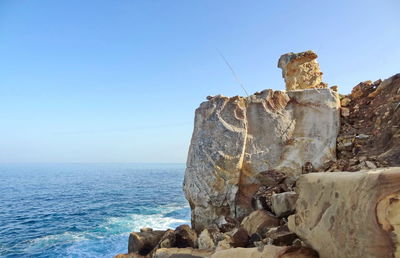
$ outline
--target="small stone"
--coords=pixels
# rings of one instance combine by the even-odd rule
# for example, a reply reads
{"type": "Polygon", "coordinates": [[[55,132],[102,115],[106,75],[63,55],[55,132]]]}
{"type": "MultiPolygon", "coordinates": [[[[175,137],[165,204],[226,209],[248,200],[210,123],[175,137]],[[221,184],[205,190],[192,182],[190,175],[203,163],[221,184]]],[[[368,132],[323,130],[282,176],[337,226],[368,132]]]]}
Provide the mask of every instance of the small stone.
{"type": "Polygon", "coordinates": [[[351,149],[350,147],[354,144],[350,141],[345,141],[347,142],[339,142],[337,146],[337,148],[339,151],[343,151],[351,149]]]}
{"type": "Polygon", "coordinates": [[[280,185],[276,185],[278,186],[271,187],[265,186],[261,186],[258,190],[253,196],[252,205],[255,210],[263,210],[272,211],[271,208],[272,203],[271,202],[271,197],[274,193],[278,193],[282,192],[282,189],[280,185]]]}
{"type": "Polygon", "coordinates": [[[292,244],[294,245],[292,246],[306,246],[304,242],[298,238],[294,240],[292,244]]]}
{"type": "Polygon", "coordinates": [[[380,79],[376,80],[373,84],[376,86],[379,86],[381,84],[382,80],[380,79]]]}
{"type": "Polygon", "coordinates": [[[232,248],[232,244],[231,246],[232,241],[231,237],[229,235],[225,235],[225,239],[222,240],[217,243],[216,251],[229,249],[232,248]]]}
{"type": "Polygon", "coordinates": [[[359,159],[360,162],[368,160],[367,159],[367,157],[365,156],[360,156],[359,159]]]}
{"type": "Polygon", "coordinates": [[[187,225],[180,225],[182,226],[178,226],[175,231],[176,241],[176,247],[181,248],[189,247],[196,248],[197,246],[197,236],[196,232],[187,225]]]}
{"type": "Polygon", "coordinates": [[[285,178],[286,176],[285,174],[275,170],[269,170],[267,171],[261,172],[256,175],[256,178],[259,180],[260,184],[270,186],[275,186],[282,182],[285,178]]]}
{"type": "Polygon", "coordinates": [[[221,216],[216,222],[218,226],[219,229],[223,232],[228,232],[232,230],[238,226],[239,222],[234,219],[227,217],[221,216]]]}
{"type": "Polygon", "coordinates": [[[155,230],[157,231],[139,232],[131,232],[128,241],[128,253],[137,253],[141,255],[146,255],[152,251],[157,245],[160,240],[164,234],[165,232],[166,231],[155,230]]]}
{"type": "Polygon", "coordinates": [[[336,92],[338,92],[338,86],[334,85],[335,86],[331,86],[330,89],[336,92]]]}
{"type": "Polygon", "coordinates": [[[256,233],[252,234],[249,240],[249,244],[255,246],[257,245],[255,243],[262,241],[262,236],[260,235],[261,234],[256,233]]]}
{"type": "Polygon", "coordinates": [[[376,169],[377,167],[373,162],[369,161],[365,161],[365,165],[370,169],[376,169]]]}
{"type": "Polygon", "coordinates": [[[208,249],[215,248],[215,243],[213,239],[211,234],[208,229],[204,229],[200,234],[198,238],[198,248],[201,249],[208,249]]]}
{"type": "Polygon", "coordinates": [[[365,94],[364,90],[372,85],[372,82],[370,81],[360,82],[357,86],[356,85],[353,89],[351,93],[352,98],[355,99],[362,97],[365,94]]]}
{"type": "Polygon", "coordinates": [[[258,234],[263,235],[268,228],[279,226],[280,222],[278,218],[275,217],[271,214],[264,210],[256,210],[258,211],[253,211],[250,215],[244,218],[241,224],[246,231],[247,231],[249,235],[251,235],[255,233],[260,233],[258,234]]]}
{"type": "Polygon", "coordinates": [[[272,209],[276,216],[281,217],[287,216],[294,213],[295,209],[295,206],[298,196],[299,195],[295,192],[285,192],[283,193],[273,194],[271,198],[272,204],[272,209]]]}
{"type": "Polygon", "coordinates": [[[354,158],[353,158],[349,160],[349,165],[351,166],[355,165],[359,163],[359,160],[354,158]]]}
{"type": "Polygon", "coordinates": [[[364,134],[358,134],[356,137],[356,138],[361,139],[367,139],[371,136],[364,134]]]}
{"type": "Polygon", "coordinates": [[[287,246],[292,245],[293,241],[297,238],[298,238],[296,234],[292,232],[288,231],[281,231],[277,230],[279,231],[271,234],[267,234],[266,238],[272,239],[272,242],[270,242],[274,245],[281,246],[287,246]]]}
{"type": "Polygon", "coordinates": [[[176,238],[174,230],[168,229],[164,234],[160,240],[156,248],[156,249],[161,248],[170,248],[175,246],[176,238]]]}
{"type": "Polygon", "coordinates": [[[305,163],[302,167],[302,174],[308,174],[306,173],[316,172],[316,171],[312,163],[308,161],[308,162],[305,163]]]}
{"type": "Polygon", "coordinates": [[[267,235],[270,234],[278,232],[279,228],[280,227],[271,227],[273,228],[269,228],[266,233],[267,235]]]}
{"type": "Polygon", "coordinates": [[[237,247],[246,247],[248,243],[249,237],[247,231],[242,227],[235,229],[233,231],[226,233],[231,236],[231,241],[230,245],[236,248],[237,247]]]}
{"type": "Polygon", "coordinates": [[[348,108],[342,107],[340,108],[341,116],[346,117],[348,117],[350,114],[350,110],[348,108]]]}
{"type": "Polygon", "coordinates": [[[341,106],[344,107],[348,106],[351,101],[351,99],[349,98],[343,98],[341,101],[341,106]]]}

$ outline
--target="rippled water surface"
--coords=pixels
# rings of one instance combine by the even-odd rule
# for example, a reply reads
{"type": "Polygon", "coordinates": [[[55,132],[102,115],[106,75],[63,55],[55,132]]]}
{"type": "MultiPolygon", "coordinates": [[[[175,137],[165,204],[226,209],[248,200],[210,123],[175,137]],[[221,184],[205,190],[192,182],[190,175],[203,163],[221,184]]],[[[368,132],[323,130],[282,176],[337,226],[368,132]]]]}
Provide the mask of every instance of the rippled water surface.
{"type": "Polygon", "coordinates": [[[189,223],[189,208],[182,192],[182,185],[184,170],[184,164],[46,164],[34,165],[0,165],[0,257],[112,257],[118,253],[126,253],[129,232],[139,230],[140,227],[147,226],[158,229],[173,228],[182,223],[189,223]]]}

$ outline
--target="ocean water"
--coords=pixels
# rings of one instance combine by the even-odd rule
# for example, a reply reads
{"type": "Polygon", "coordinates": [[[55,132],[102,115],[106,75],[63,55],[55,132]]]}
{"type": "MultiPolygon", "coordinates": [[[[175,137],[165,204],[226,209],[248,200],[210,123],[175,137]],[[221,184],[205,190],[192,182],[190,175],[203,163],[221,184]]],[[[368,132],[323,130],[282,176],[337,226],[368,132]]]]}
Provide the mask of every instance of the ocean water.
{"type": "Polygon", "coordinates": [[[182,188],[184,169],[184,164],[54,164],[14,165],[0,165],[0,257],[112,257],[118,253],[126,253],[129,232],[136,231],[145,226],[157,229],[175,228],[179,224],[189,223],[190,211],[188,204],[183,195],[182,188]]]}

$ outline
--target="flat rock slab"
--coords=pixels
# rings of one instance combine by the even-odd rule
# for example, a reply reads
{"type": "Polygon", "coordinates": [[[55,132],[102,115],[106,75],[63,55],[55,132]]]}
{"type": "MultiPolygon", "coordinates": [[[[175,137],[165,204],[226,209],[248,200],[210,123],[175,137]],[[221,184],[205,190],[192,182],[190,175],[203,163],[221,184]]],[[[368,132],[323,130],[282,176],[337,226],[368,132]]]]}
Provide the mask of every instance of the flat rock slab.
{"type": "Polygon", "coordinates": [[[367,171],[353,172],[316,173],[301,176],[297,183],[299,195],[296,205],[296,214],[289,217],[289,229],[294,232],[303,240],[318,252],[321,258],[340,257],[361,257],[378,258],[400,257],[399,243],[400,242],[400,167],[395,168],[379,169],[367,171]]]}

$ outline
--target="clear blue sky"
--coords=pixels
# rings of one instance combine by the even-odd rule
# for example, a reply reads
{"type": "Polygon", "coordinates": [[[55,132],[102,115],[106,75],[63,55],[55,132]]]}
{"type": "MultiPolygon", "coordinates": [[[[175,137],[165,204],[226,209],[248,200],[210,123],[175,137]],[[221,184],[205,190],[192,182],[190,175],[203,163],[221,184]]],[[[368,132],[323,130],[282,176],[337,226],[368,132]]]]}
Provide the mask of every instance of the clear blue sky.
{"type": "Polygon", "coordinates": [[[388,77],[400,71],[400,0],[367,1],[302,1],[164,0],[127,1],[117,0],[102,1],[98,0],[38,0],[32,1],[0,0],[0,162],[185,162],[193,125],[194,109],[209,95],[221,94],[229,96],[243,94],[216,50],[221,49],[251,93],[268,88],[283,89],[284,85],[280,70],[276,67],[279,56],[287,52],[298,52],[313,48],[318,54],[325,81],[330,85],[339,85],[341,93],[348,93],[354,85],[361,81],[388,77]]]}

